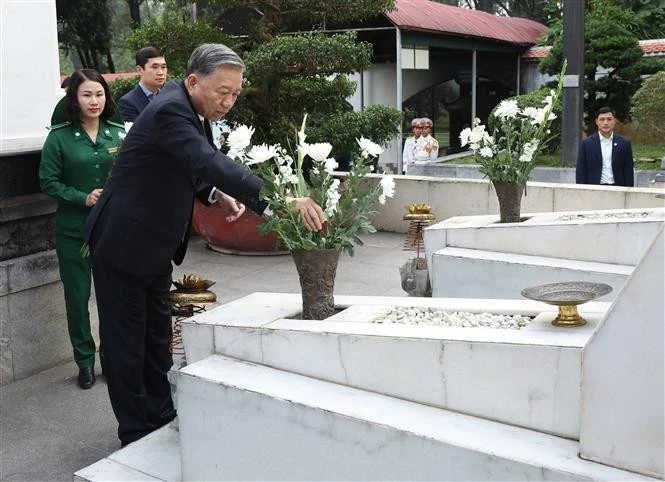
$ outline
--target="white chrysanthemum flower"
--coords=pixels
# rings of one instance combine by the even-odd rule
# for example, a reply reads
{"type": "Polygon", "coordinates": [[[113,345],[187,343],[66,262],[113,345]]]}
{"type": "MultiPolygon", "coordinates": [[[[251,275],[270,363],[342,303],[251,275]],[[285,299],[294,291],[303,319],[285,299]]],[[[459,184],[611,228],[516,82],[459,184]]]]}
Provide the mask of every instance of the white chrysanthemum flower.
{"type": "Polygon", "coordinates": [[[246,165],[250,165],[262,163],[276,156],[277,152],[277,149],[275,145],[270,145],[262,144],[253,146],[247,154],[247,159],[245,163],[246,165]]]}
{"type": "Polygon", "coordinates": [[[325,160],[325,164],[324,168],[325,170],[328,174],[332,174],[338,166],[338,162],[333,158],[329,158],[325,160]]]}
{"type": "Polygon", "coordinates": [[[493,157],[494,154],[492,149],[488,146],[483,146],[479,151],[479,155],[486,158],[490,158],[493,157]]]}
{"type": "Polygon", "coordinates": [[[471,134],[471,129],[467,127],[462,130],[459,135],[460,143],[462,147],[466,146],[469,142],[471,134]]]}
{"type": "Polygon", "coordinates": [[[507,119],[511,119],[515,117],[519,111],[519,106],[515,100],[503,100],[497,108],[494,115],[503,120],[507,119]]]}
{"type": "Polygon", "coordinates": [[[248,126],[244,125],[240,125],[230,133],[227,138],[226,143],[230,151],[239,152],[243,151],[249,146],[251,142],[251,138],[255,130],[253,127],[248,126]]]}
{"type": "Polygon", "coordinates": [[[485,138],[486,134],[485,127],[481,125],[481,126],[474,127],[470,134],[469,138],[469,142],[472,143],[476,144],[480,142],[485,138]]]}
{"type": "Polygon", "coordinates": [[[133,125],[133,122],[125,122],[124,125],[125,133],[128,133],[133,125]]]}
{"type": "Polygon", "coordinates": [[[321,163],[326,161],[332,149],[332,145],[329,143],[317,143],[313,144],[307,144],[307,154],[313,159],[317,162],[321,163]]]}
{"type": "Polygon", "coordinates": [[[339,179],[334,179],[326,192],[326,207],[324,211],[327,217],[331,217],[338,210],[339,202],[341,195],[338,190],[340,183],[339,179]]]}
{"type": "Polygon", "coordinates": [[[356,140],[362,152],[362,157],[366,158],[370,156],[373,157],[379,156],[383,152],[383,148],[382,148],[377,144],[368,139],[362,137],[356,140]]]}
{"type": "Polygon", "coordinates": [[[524,116],[530,118],[532,121],[535,120],[538,114],[538,109],[534,108],[536,107],[528,107],[524,108],[523,113],[524,116]]]}
{"type": "Polygon", "coordinates": [[[380,179],[380,184],[382,191],[379,196],[378,200],[380,204],[385,204],[387,197],[392,198],[395,193],[395,182],[393,176],[385,176],[380,179]]]}

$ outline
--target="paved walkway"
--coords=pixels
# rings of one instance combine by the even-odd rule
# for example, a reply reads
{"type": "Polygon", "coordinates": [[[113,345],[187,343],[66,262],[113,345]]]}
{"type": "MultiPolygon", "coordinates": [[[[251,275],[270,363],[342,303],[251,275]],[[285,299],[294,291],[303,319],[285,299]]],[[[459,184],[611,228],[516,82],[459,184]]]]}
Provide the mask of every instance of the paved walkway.
{"type": "MultiPolygon", "coordinates": [[[[104,380],[101,376],[91,390],[80,390],[76,384],[77,371],[73,361],[0,388],[0,481],[71,481],[74,472],[103,458],[121,447],[115,433],[117,426],[111,410],[104,380]]],[[[234,256],[218,254],[207,249],[202,239],[194,238],[183,265],[174,270],[174,279],[182,278],[183,274],[194,273],[216,282],[212,289],[216,292],[220,303],[225,303],[257,291],[266,291],[295,293],[300,291],[295,267],[289,256],[234,256]]],[[[343,254],[337,271],[335,294],[399,296],[407,296],[401,288],[398,269],[412,254],[401,250],[405,235],[392,233],[378,233],[363,237],[366,246],[358,247],[353,258],[343,254]]]]}

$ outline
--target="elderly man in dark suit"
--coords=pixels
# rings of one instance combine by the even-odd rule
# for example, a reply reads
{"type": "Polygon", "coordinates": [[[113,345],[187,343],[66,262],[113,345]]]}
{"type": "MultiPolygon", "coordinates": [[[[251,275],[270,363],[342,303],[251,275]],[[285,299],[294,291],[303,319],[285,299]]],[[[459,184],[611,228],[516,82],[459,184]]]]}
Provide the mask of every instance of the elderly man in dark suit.
{"type": "MultiPolygon", "coordinates": [[[[234,198],[226,198],[230,219],[236,218],[241,211],[236,198],[261,215],[267,205],[258,198],[263,183],[213,146],[209,121],[220,119],[229,112],[241,91],[244,64],[235,52],[222,44],[205,44],[198,47],[190,56],[186,77],[182,83],[169,82],[138,118],[127,135],[102,195],[88,218],[84,233],[89,245],[100,320],[101,334],[105,349],[108,390],[114,412],[119,423],[118,434],[123,447],[167,423],[175,417],[167,374],[172,362],[169,347],[171,332],[171,312],[168,300],[173,260],[177,265],[182,261],[187,247],[194,197],[203,192],[203,202],[209,189],[200,182],[212,183],[234,198]]],[[[325,218],[321,208],[309,198],[295,198],[292,204],[310,231],[320,231],[325,218]]]]}
{"type": "Polygon", "coordinates": [[[120,98],[118,103],[123,122],[133,122],[143,110],[156,95],[165,83],[167,72],[167,65],[164,57],[160,51],[154,47],[146,47],[136,51],[136,69],[139,74],[140,78],[139,82],[136,87],[120,98]]]}
{"type": "Polygon", "coordinates": [[[576,169],[576,184],[589,184],[612,185],[634,187],[633,155],[630,141],[613,132],[616,122],[615,112],[609,107],[603,107],[598,110],[595,120],[599,133],[587,137],[580,143],[576,169]]]}

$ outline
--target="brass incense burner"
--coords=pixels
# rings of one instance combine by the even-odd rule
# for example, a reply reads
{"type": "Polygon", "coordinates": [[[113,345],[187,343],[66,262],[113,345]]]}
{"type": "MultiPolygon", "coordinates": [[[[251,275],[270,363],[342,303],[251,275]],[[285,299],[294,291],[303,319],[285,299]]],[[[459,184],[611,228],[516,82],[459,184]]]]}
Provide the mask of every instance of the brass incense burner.
{"type": "Polygon", "coordinates": [[[419,256],[422,250],[424,253],[423,229],[436,220],[435,214],[431,212],[431,206],[421,203],[415,203],[405,206],[409,213],[403,215],[403,220],[409,221],[409,226],[403,250],[408,251],[415,251],[417,259],[422,259],[422,265],[426,261],[419,256]]]}
{"type": "Polygon", "coordinates": [[[606,284],[589,282],[561,282],[545,284],[526,288],[520,292],[524,297],[559,307],[559,315],[552,321],[552,325],[568,327],[579,326],[586,324],[586,320],[579,315],[579,314],[576,306],[605,295],[612,291],[612,287],[606,284]]]}
{"type": "Polygon", "coordinates": [[[183,305],[203,303],[210,303],[216,301],[216,294],[208,290],[216,282],[203,279],[196,275],[191,274],[183,276],[182,280],[172,281],[177,289],[170,292],[170,297],[171,302],[183,305]]]}

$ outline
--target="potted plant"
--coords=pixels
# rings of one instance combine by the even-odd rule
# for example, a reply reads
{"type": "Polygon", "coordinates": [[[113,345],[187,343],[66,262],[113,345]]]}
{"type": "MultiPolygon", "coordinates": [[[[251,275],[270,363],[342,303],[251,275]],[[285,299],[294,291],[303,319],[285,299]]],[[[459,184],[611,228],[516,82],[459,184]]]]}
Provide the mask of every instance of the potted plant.
{"type": "Polygon", "coordinates": [[[307,143],[305,129],[307,114],[297,134],[297,146],[294,155],[279,144],[250,145],[254,129],[242,124],[228,135],[229,156],[256,172],[266,181],[260,197],[268,203],[269,213],[266,224],[260,228],[263,233],[274,232],[292,255],[298,271],[302,291],[304,319],[323,319],[334,314],[334,283],[339,256],[342,251],[353,254],[354,245],[363,243],[358,234],[376,232],[370,221],[377,202],[381,204],[394,195],[394,179],[390,176],[381,176],[378,183],[374,184],[367,178],[372,168],[370,160],[382,153],[382,147],[363,137],[356,140],[360,152],[350,171],[341,179],[333,174],[338,162],[331,157],[332,145],[328,143],[307,143]],[[321,206],[328,219],[323,230],[317,233],[309,232],[299,216],[291,210],[292,198],[309,196],[321,206]]]}
{"type": "Polygon", "coordinates": [[[474,119],[472,128],[465,128],[460,134],[461,146],[469,145],[480,167],[479,169],[490,181],[497,195],[500,211],[500,223],[520,222],[521,198],[526,189],[526,183],[535,164],[535,159],[551,139],[550,124],[556,117],[553,111],[562,91],[563,75],[566,66],[565,62],[557,86],[542,102],[543,106],[539,108],[533,107],[520,108],[516,100],[512,99],[503,100],[494,111],[493,115],[497,118],[492,134],[488,133],[485,126],[481,124],[479,119],[474,119]]]}

